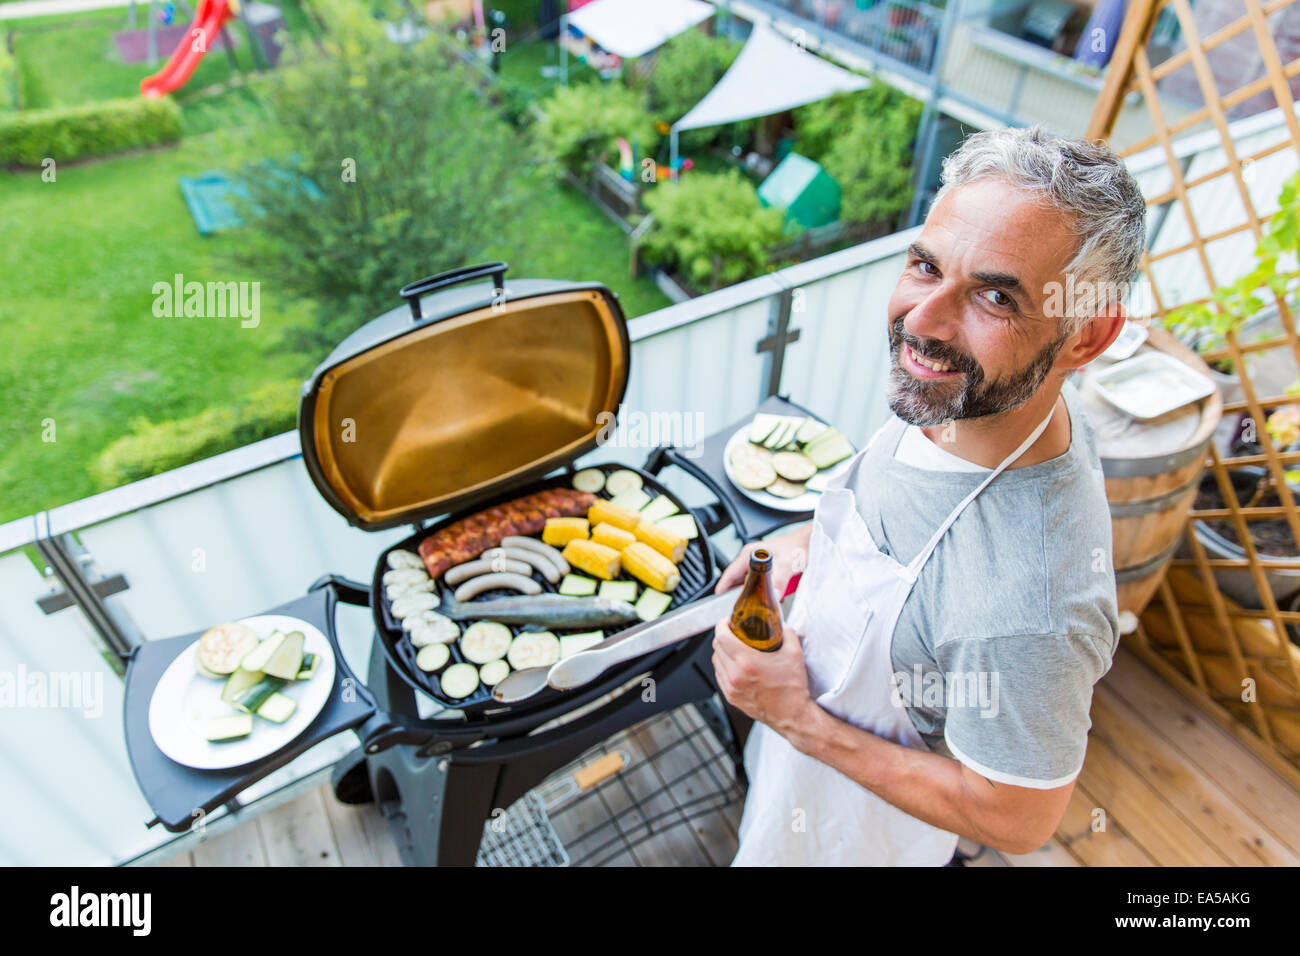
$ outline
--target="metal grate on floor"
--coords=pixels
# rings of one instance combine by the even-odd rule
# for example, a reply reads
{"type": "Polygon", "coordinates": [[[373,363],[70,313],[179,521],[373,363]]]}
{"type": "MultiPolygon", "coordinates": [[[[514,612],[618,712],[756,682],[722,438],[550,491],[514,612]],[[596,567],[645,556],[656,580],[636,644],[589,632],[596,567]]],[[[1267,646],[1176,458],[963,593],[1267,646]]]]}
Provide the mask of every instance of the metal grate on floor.
{"type": "Polygon", "coordinates": [[[544,804],[535,792],[530,792],[493,820],[486,823],[476,862],[479,867],[545,867],[568,866],[569,856],[551,824],[544,804]]]}
{"type": "Polygon", "coordinates": [[[558,772],[507,811],[497,822],[497,830],[487,826],[479,863],[489,865],[565,865],[560,858],[573,865],[677,865],[724,866],[734,857],[743,792],[735,776],[733,760],[695,707],[686,707],[654,717],[604,742],[558,772]],[[583,789],[574,775],[603,759],[621,765],[621,769],[583,789]]]}

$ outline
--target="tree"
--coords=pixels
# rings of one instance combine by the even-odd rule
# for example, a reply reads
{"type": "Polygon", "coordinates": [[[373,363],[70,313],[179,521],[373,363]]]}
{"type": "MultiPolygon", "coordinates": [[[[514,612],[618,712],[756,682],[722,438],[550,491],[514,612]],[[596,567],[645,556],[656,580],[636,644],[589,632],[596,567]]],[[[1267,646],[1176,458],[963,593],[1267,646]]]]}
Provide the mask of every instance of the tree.
{"type": "Polygon", "coordinates": [[[315,7],[326,8],[331,29],[317,49],[310,41],[290,50],[294,60],[269,77],[266,98],[269,123],[257,132],[266,142],[268,159],[239,172],[248,228],[241,232],[237,259],[265,282],[320,304],[320,322],[303,347],[329,345],[372,316],[395,305],[397,289],[410,280],[479,260],[521,208],[525,197],[517,180],[537,154],[475,93],[476,77],[459,60],[449,42],[435,33],[410,46],[388,41],[381,24],[356,5],[336,0],[316,0],[315,7]]]}
{"type": "MultiPolygon", "coordinates": [[[[696,29],[690,29],[668,41],[657,54],[647,90],[649,107],[657,118],[670,125],[680,119],[705,97],[730,66],[743,45],[726,37],[713,38],[696,29]]],[[[725,133],[730,139],[747,140],[752,133],[755,121],[747,120],[725,126],[686,131],[681,134],[681,148],[685,150],[703,149],[725,133]]]]}
{"type": "Polygon", "coordinates": [[[655,225],[644,241],[648,260],[679,269],[691,283],[713,290],[759,274],[768,264],[768,250],[783,237],[783,212],[762,206],[754,186],[734,169],[722,174],[690,173],[678,183],[665,182],[655,187],[644,200],[655,216],[655,225]]]}
{"type": "Polygon", "coordinates": [[[841,219],[850,222],[882,222],[891,220],[909,208],[912,198],[911,161],[922,110],[922,103],[877,80],[865,90],[835,95],[796,110],[797,152],[818,162],[841,184],[841,219]]]}
{"type": "Polygon", "coordinates": [[[543,150],[556,158],[563,167],[580,178],[587,178],[594,162],[603,154],[614,152],[616,138],[622,137],[637,146],[642,156],[652,155],[658,137],[652,120],[644,108],[637,93],[620,84],[591,82],[558,88],[540,104],[546,118],[538,123],[538,134],[543,150]]]}

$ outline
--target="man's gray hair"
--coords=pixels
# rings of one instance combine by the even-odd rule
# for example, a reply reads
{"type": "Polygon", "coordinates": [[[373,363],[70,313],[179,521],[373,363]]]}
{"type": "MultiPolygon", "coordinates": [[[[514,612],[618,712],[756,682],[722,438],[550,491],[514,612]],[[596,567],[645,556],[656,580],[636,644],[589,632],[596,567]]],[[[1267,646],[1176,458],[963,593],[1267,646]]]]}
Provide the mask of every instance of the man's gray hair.
{"type": "Polygon", "coordinates": [[[1065,308],[1061,316],[1063,334],[1071,335],[1115,301],[1120,300],[1139,267],[1146,240],[1146,206],[1141,190],[1123,162],[1104,144],[1052,136],[1038,126],[984,131],[970,136],[942,162],[942,185],[935,197],[935,204],[950,190],[983,178],[996,178],[1031,191],[1065,216],[1066,221],[1079,238],[1079,245],[1064,274],[1074,276],[1075,287],[1095,290],[1095,302],[1075,293],[1077,308],[1065,308]]]}

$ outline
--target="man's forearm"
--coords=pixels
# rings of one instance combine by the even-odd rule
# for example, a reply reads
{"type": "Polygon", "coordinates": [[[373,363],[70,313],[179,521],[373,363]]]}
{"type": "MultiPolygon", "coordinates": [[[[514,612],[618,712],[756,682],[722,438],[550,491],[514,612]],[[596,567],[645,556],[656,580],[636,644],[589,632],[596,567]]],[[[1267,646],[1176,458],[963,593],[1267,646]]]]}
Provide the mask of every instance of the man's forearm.
{"type": "MultiPolygon", "coordinates": [[[[988,794],[976,793],[958,761],[927,751],[905,747],[844,722],[811,701],[803,720],[780,731],[798,750],[834,768],[908,814],[940,828],[996,848],[1008,846],[1007,823],[988,810],[988,794]]],[[[993,785],[981,778],[982,784],[992,790],[993,785]]]]}

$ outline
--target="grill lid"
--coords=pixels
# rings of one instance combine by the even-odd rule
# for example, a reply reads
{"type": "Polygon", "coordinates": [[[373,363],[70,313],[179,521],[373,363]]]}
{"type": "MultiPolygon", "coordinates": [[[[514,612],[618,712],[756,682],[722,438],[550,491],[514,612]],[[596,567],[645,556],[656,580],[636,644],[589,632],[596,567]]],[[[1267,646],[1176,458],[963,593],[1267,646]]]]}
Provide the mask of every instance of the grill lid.
{"type": "Polygon", "coordinates": [[[490,263],[429,277],[400,290],[410,306],[389,311],[346,338],[304,384],[298,423],[304,462],[321,495],[354,526],[373,531],[457,510],[517,484],[534,480],[590,450],[617,410],[628,384],[630,348],[625,320],[615,295],[602,284],[520,279],[504,288],[505,263],[490,263]],[[461,285],[488,275],[492,281],[461,285]]]}

